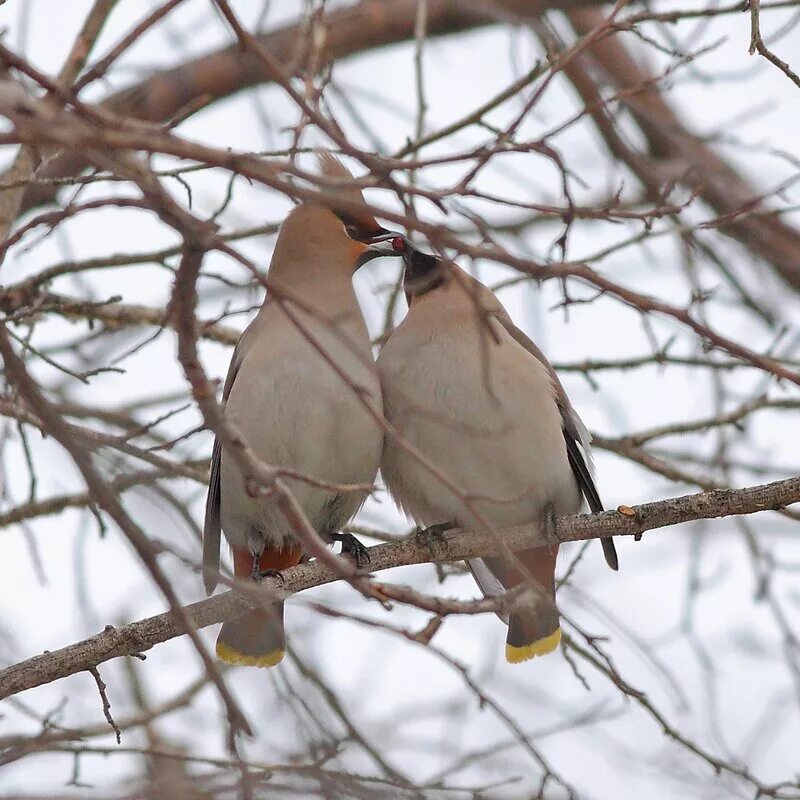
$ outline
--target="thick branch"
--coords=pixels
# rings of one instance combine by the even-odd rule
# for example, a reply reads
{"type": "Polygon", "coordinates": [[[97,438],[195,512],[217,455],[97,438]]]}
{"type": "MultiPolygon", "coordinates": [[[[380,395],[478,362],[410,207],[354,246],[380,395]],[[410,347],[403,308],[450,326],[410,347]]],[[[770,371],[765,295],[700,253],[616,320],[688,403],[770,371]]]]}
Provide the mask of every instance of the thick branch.
{"type": "MultiPolygon", "coordinates": [[[[800,476],[780,481],[736,490],[715,490],[669,499],[594,515],[572,515],[559,518],[556,525],[556,537],[559,542],[581,541],[613,535],[639,535],[647,531],[695,520],[756,513],[765,510],[777,510],[800,501],[800,476]]],[[[55,651],[48,652],[0,670],[0,699],[88,669],[113,658],[135,654],[185,633],[184,623],[171,611],[115,629],[109,627],[98,635],[55,651]]],[[[454,530],[446,534],[446,545],[437,546],[433,558],[427,544],[414,537],[369,548],[371,571],[375,572],[393,567],[432,562],[447,562],[495,554],[499,544],[491,534],[469,530],[454,530]]],[[[234,617],[250,604],[232,591],[186,606],[185,613],[197,630],[234,617]]],[[[339,575],[320,562],[310,562],[285,570],[281,589],[290,594],[335,581],[339,575]]],[[[505,544],[515,550],[545,545],[547,541],[539,530],[527,525],[498,531],[505,544]]],[[[265,591],[275,592],[277,585],[269,580],[265,591]]]]}
{"type": "MultiPolygon", "coordinates": [[[[205,104],[225,98],[250,87],[272,82],[274,76],[267,74],[253,51],[243,52],[238,43],[167,70],[156,73],[144,81],[109,97],[103,105],[117,114],[154,122],[168,122],[186,108],[199,108],[198,102],[204,100],[205,104]]],[[[413,40],[418,0],[363,0],[353,5],[325,14],[325,56],[332,61],[391,44],[413,40]]],[[[476,4],[471,0],[429,0],[427,30],[429,36],[442,36],[497,22],[519,13],[583,5],[577,0],[504,0],[503,7],[493,12],[486,4],[476,4]]],[[[296,73],[307,63],[310,50],[316,46],[308,34],[307,22],[302,21],[258,36],[258,41],[283,68],[296,73]]],[[[77,174],[88,166],[88,160],[79,152],[71,150],[41,170],[40,178],[62,177],[77,174]]],[[[55,187],[36,185],[27,190],[22,209],[26,210],[53,199],[55,187]]]]}
{"type": "MultiPolygon", "coordinates": [[[[648,142],[650,153],[645,156],[627,147],[604,111],[593,113],[595,120],[611,151],[625,162],[657,197],[666,180],[662,166],[667,164],[679,182],[696,192],[717,214],[719,230],[739,241],[751,252],[767,261],[790,286],[800,290],[800,233],[788,225],[777,215],[752,215],[746,212],[762,204],[762,194],[729,162],[705,141],[686,127],[679,112],[669,104],[657,87],[650,85],[652,75],[638,64],[618,36],[606,38],[594,44],[587,59],[594,60],[618,90],[629,91],[642,86],[642,90],[627,97],[627,105],[648,142]]],[[[595,9],[586,8],[570,11],[569,18],[579,35],[584,36],[603,23],[603,16],[595,9]]],[[[596,85],[586,86],[587,75],[579,76],[574,68],[568,76],[588,106],[595,103],[597,90],[596,85]]]]}
{"type": "MultiPolygon", "coordinates": [[[[185,140],[170,133],[144,130],[132,132],[87,126],[77,117],[63,113],[57,125],[33,115],[15,116],[15,140],[32,142],[53,141],[67,148],[120,152],[126,149],[141,149],[204,162],[230,170],[276,189],[290,196],[322,202],[332,202],[343,208],[347,199],[326,190],[320,191],[291,183],[286,176],[294,173],[307,180],[313,180],[313,176],[302,173],[289,165],[276,162],[267,164],[251,156],[221,150],[185,140]]],[[[586,265],[566,262],[544,266],[510,253],[497,246],[467,245],[439,226],[391,212],[374,209],[377,215],[390,221],[398,222],[428,235],[436,245],[452,245],[462,253],[503,263],[537,278],[571,276],[582,280],[644,312],[662,314],[675,319],[715,346],[746,360],[779,377],[800,385],[800,374],[787,369],[773,358],[761,355],[717,333],[694,317],[690,310],[670,304],[620,286],[586,265]]],[[[177,229],[194,219],[158,188],[157,196],[149,198],[160,215],[159,204],[168,204],[171,217],[163,220],[177,229]]],[[[213,237],[213,246],[242,262],[241,257],[217,237],[213,237]]],[[[0,55],[8,51],[0,44],[0,55]]]]}
{"type": "MultiPolygon", "coordinates": [[[[730,163],[684,126],[678,115],[653,86],[630,100],[630,107],[650,144],[653,158],[635,154],[633,169],[648,184],[647,174],[660,176],[660,162],[673,160],[682,166],[673,172],[697,192],[722,218],[729,219],[721,230],[742,242],[750,251],[767,260],[788,284],[800,289],[800,233],[776,216],[741,214],[760,202],[761,195],[730,163]]],[[[206,55],[154,75],[139,84],[112,95],[103,105],[116,113],[156,122],[167,122],[187,108],[199,108],[200,101],[213,102],[250,87],[272,81],[253,52],[242,52],[236,45],[206,55]]],[[[332,61],[391,44],[414,40],[418,0],[364,0],[325,15],[325,56],[332,61]]],[[[581,33],[596,25],[601,16],[589,7],[602,5],[595,0],[505,0],[492,4],[461,0],[427,0],[426,32],[429,37],[448,35],[503,21],[533,20],[547,10],[564,9],[581,33]]],[[[309,48],[314,46],[303,21],[257,36],[258,41],[285,70],[297,72],[307,63],[309,48]]],[[[636,65],[617,36],[596,46],[593,56],[619,87],[648,86],[652,76],[636,65]]],[[[70,151],[41,169],[41,178],[55,178],[78,174],[88,163],[79,151],[70,151]]],[[[23,202],[23,211],[53,199],[57,187],[38,185],[29,187],[23,202]]]]}
{"type": "Polygon", "coordinates": [[[8,378],[41,419],[48,434],[65,449],[80,472],[98,507],[106,512],[123,532],[152,577],[154,582],[171,606],[175,623],[189,636],[196,648],[210,678],[216,686],[226,706],[231,727],[235,730],[250,732],[249,724],[230,694],[213,659],[206,651],[172,586],[156,559],[156,553],[143,529],[130,517],[122,505],[118,496],[103,478],[94,463],[90,453],[72,434],[71,428],[54,409],[27,370],[24,362],[14,351],[5,326],[0,326],[0,351],[8,378]]]}
{"type": "MultiPolygon", "coordinates": [[[[88,15],[58,76],[58,84],[67,89],[73,82],[82,68],[111,11],[116,4],[116,0],[96,0],[88,15]]],[[[5,240],[24,200],[24,182],[19,187],[0,193],[0,240],[5,240]]],[[[23,181],[33,176],[40,162],[41,154],[33,148],[21,147],[10,169],[3,176],[5,182],[23,181]]]]}

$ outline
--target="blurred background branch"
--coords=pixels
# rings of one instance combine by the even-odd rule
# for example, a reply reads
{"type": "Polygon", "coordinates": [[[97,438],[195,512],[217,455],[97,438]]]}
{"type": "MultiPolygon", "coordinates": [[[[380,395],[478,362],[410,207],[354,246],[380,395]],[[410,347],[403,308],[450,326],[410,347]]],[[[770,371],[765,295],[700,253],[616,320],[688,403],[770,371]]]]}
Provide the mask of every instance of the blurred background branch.
{"type": "MultiPolygon", "coordinates": [[[[794,130],[800,2],[607,4],[596,0],[311,0],[271,3],[164,0],[144,5],[83,0],[57,12],[35,1],[2,5],[0,170],[0,305],[5,388],[0,401],[0,531],[4,544],[0,671],[0,797],[371,798],[520,800],[571,797],[800,797],[796,766],[800,716],[798,479],[800,328],[800,149],[794,130]],[[371,572],[403,566],[376,579],[329,555],[286,572],[285,584],[199,600],[199,528],[212,431],[235,443],[236,426],[221,415],[213,393],[239,335],[269,286],[267,267],[278,224],[297,200],[340,198],[337,188],[316,177],[312,155],[320,145],[341,153],[380,219],[453,258],[495,290],[519,325],[541,342],[594,433],[600,492],[613,512],[558,520],[558,540],[576,542],[558,567],[565,643],[559,655],[516,669],[500,662],[503,600],[476,600],[461,560],[496,547],[488,532],[453,531],[439,544],[418,539],[378,486],[351,528],[373,542],[371,572]],[[220,670],[209,655],[205,628],[276,592],[301,593],[289,603],[289,660],[271,672],[220,670]],[[597,557],[584,557],[589,539],[680,524],[663,536],[621,541],[621,574],[605,574],[597,557]]],[[[405,311],[396,263],[362,269],[354,281],[377,350],[405,311]]],[[[260,463],[244,445],[238,455],[255,490],[273,493],[294,513],[280,466],[260,463]]],[[[504,533],[513,546],[531,531],[504,533]]]]}

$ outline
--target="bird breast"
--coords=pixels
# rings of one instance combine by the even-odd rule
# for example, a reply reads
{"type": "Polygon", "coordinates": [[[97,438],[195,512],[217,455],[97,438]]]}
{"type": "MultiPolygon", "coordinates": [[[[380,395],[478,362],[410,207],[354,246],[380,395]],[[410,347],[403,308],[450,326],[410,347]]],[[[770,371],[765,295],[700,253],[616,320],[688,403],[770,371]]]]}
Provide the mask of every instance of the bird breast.
{"type": "Polygon", "coordinates": [[[498,326],[491,336],[483,324],[457,327],[440,326],[433,330],[398,329],[377,360],[383,388],[385,413],[402,438],[434,463],[439,476],[424,468],[402,443],[387,436],[381,470],[388,489],[400,506],[422,525],[455,520],[467,525],[476,521],[455,489],[447,487],[440,476],[445,475],[463,492],[475,498],[474,506],[494,525],[513,525],[532,520],[550,502],[558,513],[580,509],[580,496],[568,463],[560,414],[550,378],[545,367],[498,326]]]}
{"type": "MultiPolygon", "coordinates": [[[[368,335],[361,317],[349,326],[343,318],[332,331],[331,325],[308,314],[299,314],[305,333],[275,309],[275,315],[264,321],[258,336],[247,350],[227,401],[225,410],[257,455],[268,464],[295,470],[332,483],[373,483],[378,469],[383,438],[383,430],[358,397],[366,397],[380,413],[382,407],[380,385],[370,350],[368,335]]],[[[242,542],[256,530],[274,544],[291,539],[291,531],[271,502],[248,496],[235,464],[222,453],[222,522],[230,542],[242,542]]],[[[343,525],[362,503],[366,493],[349,493],[343,501],[335,491],[315,487],[299,480],[287,480],[301,507],[318,530],[343,525]],[[341,519],[330,519],[333,508],[341,519]]]]}

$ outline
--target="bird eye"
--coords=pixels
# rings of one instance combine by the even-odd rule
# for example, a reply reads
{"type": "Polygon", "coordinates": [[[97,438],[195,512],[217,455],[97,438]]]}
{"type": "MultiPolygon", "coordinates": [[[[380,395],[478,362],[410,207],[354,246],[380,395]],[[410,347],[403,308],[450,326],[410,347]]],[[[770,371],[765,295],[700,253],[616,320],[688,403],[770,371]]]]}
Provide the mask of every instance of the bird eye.
{"type": "Polygon", "coordinates": [[[403,253],[406,248],[406,243],[404,237],[400,236],[397,236],[390,241],[394,250],[399,253],[403,253]]]}

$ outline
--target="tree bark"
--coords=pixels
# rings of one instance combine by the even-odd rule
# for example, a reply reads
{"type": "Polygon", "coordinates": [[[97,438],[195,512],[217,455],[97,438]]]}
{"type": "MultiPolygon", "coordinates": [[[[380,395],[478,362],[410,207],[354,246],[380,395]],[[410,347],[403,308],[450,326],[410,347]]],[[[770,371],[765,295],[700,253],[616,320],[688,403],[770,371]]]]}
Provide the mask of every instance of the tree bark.
{"type": "MultiPolygon", "coordinates": [[[[647,531],[695,520],[755,513],[766,510],[777,510],[800,501],[800,477],[745,488],[703,492],[592,515],[569,515],[557,519],[554,541],[574,542],[614,535],[640,535],[647,531]]],[[[109,627],[100,634],[52,652],[47,652],[0,670],[0,699],[94,667],[113,658],[139,654],[155,645],[184,634],[185,628],[179,617],[172,610],[116,629],[109,627]]],[[[407,565],[433,562],[448,562],[495,554],[498,548],[497,537],[487,532],[461,529],[445,533],[446,543],[434,546],[433,554],[419,536],[369,548],[371,572],[407,565]]],[[[238,615],[253,602],[229,591],[185,607],[185,615],[198,630],[238,615]]],[[[277,590],[290,594],[338,580],[340,575],[321,562],[309,562],[284,571],[282,582],[266,581],[264,591],[272,593],[277,590]]],[[[495,532],[507,545],[514,550],[547,545],[548,541],[538,527],[520,526],[495,532]]],[[[393,599],[402,599],[402,587],[394,587],[393,599]]],[[[408,602],[417,605],[416,593],[410,592],[408,602]]],[[[445,609],[448,601],[440,601],[445,609]]]]}

